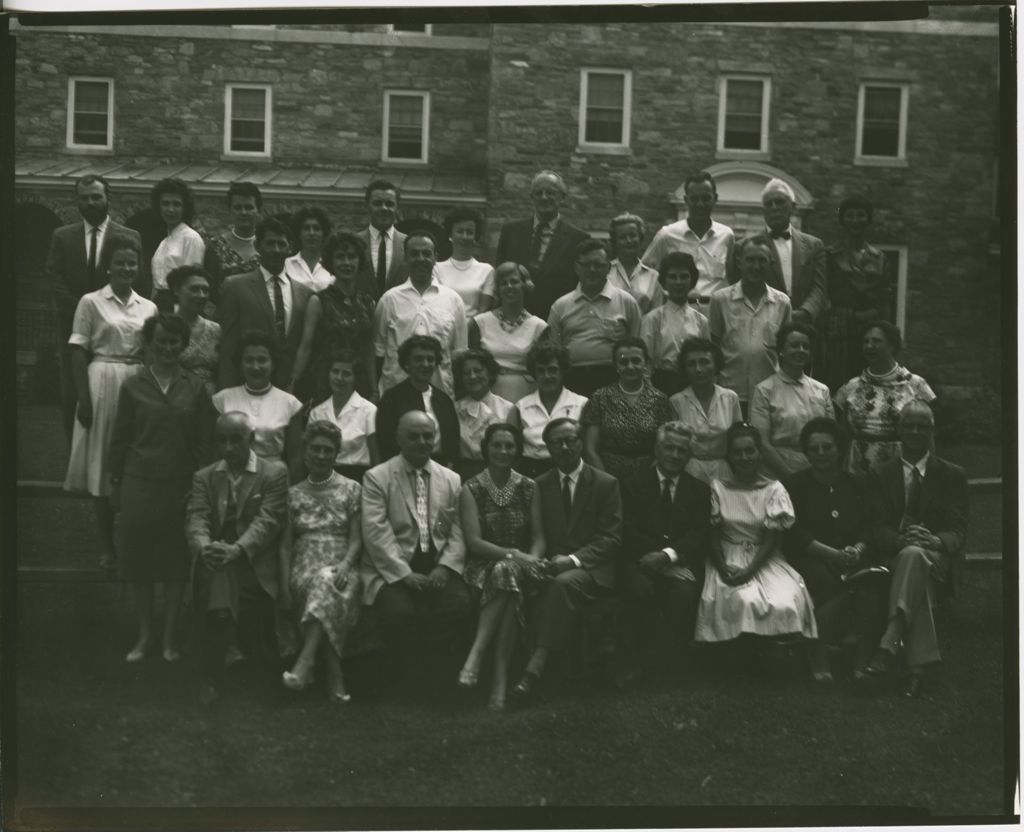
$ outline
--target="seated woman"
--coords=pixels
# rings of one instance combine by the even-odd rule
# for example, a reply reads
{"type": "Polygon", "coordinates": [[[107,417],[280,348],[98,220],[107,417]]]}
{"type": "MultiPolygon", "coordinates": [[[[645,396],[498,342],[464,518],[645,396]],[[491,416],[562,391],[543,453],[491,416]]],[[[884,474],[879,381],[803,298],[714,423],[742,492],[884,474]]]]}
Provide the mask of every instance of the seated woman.
{"type": "Polygon", "coordinates": [[[494,393],[513,403],[536,389],[536,383],[527,372],[526,361],[529,352],[545,333],[547,326],[546,322],[528,312],[524,307],[525,295],[534,289],[527,270],[518,264],[506,262],[499,265],[495,272],[495,284],[499,303],[498,307],[478,314],[468,320],[468,342],[471,347],[480,347],[487,350],[494,356],[499,368],[499,375],[492,387],[494,393]]]}
{"type": "Polygon", "coordinates": [[[167,283],[167,277],[174,268],[187,265],[203,266],[205,254],[205,243],[199,233],[190,226],[194,216],[194,200],[191,190],[185,182],[175,177],[159,181],[153,188],[150,197],[152,211],[160,217],[166,229],[166,235],[159,244],[151,259],[151,274],[154,300],[160,309],[170,311],[173,305],[173,297],[167,283]]]}
{"type": "Polygon", "coordinates": [[[340,350],[329,358],[328,380],[332,395],[311,409],[308,421],[325,421],[335,425],[341,431],[340,448],[335,460],[335,471],[360,483],[366,470],[380,463],[375,434],[377,407],[365,399],[355,390],[356,358],[352,351],[340,350]]]}
{"type": "Polygon", "coordinates": [[[452,256],[448,259],[435,264],[434,275],[441,284],[455,291],[463,301],[467,320],[492,308],[495,302],[495,272],[491,264],[478,262],[473,255],[484,236],[484,221],[481,213],[471,208],[461,207],[450,212],[444,219],[444,226],[452,246],[452,256]]]}
{"type": "Polygon", "coordinates": [[[256,271],[259,266],[259,257],[255,248],[255,226],[262,210],[262,196],[258,186],[250,182],[233,182],[228,186],[227,201],[232,222],[228,229],[210,239],[204,259],[204,264],[211,281],[211,305],[215,311],[221,285],[228,276],[256,271]]]}
{"type": "Polygon", "coordinates": [[[301,404],[294,396],[274,386],[272,380],[276,342],[274,336],[258,330],[251,330],[243,333],[240,339],[236,360],[244,380],[242,385],[221,390],[212,397],[213,406],[219,414],[240,410],[249,416],[255,435],[253,450],[259,457],[283,462],[288,466],[291,482],[301,479],[302,433],[301,404]]]}
{"type": "Polygon", "coordinates": [[[411,410],[420,410],[431,416],[437,425],[433,458],[442,464],[454,469],[460,460],[460,431],[459,422],[452,399],[442,390],[430,382],[441,360],[442,346],[436,337],[424,335],[413,335],[399,346],[397,359],[400,367],[409,376],[383,393],[379,403],[376,420],[376,435],[382,461],[386,461],[399,453],[396,433],[400,416],[411,410]]]}
{"type": "Polygon", "coordinates": [[[210,284],[208,275],[202,267],[193,265],[175,268],[167,276],[168,289],[176,299],[174,313],[184,320],[189,327],[190,335],[186,347],[179,360],[182,368],[195,374],[204,384],[211,397],[216,390],[215,379],[218,366],[221,331],[220,325],[204,316],[210,296],[210,284]]]}
{"type": "Polygon", "coordinates": [[[658,281],[667,296],[665,302],[644,315],[641,321],[640,336],[645,342],[651,357],[652,371],[651,380],[654,386],[670,397],[686,387],[686,379],[679,369],[678,357],[682,343],[688,338],[709,338],[709,327],[707,318],[688,303],[688,295],[697,282],[698,270],[693,257],[685,252],[671,252],[662,259],[658,273],[658,281]]]}
{"type": "Polygon", "coordinates": [[[682,343],[678,357],[678,368],[688,385],[680,392],[671,397],[670,404],[676,419],[682,422],[692,433],[692,456],[685,469],[688,473],[706,483],[729,475],[730,470],[726,460],[726,432],[730,426],[742,419],[739,400],[736,393],[715,383],[716,374],[721,369],[723,358],[719,347],[707,338],[689,338],[682,343]]]}
{"type": "Polygon", "coordinates": [[[519,629],[524,626],[524,598],[547,579],[542,559],[545,548],[539,492],[534,481],[517,473],[511,468],[522,449],[522,433],[510,424],[494,423],[487,426],[479,451],[488,467],[465,484],[460,495],[460,513],[467,555],[463,577],[466,583],[482,590],[480,616],[475,639],[459,676],[460,687],[475,687],[488,647],[494,642],[494,664],[489,709],[504,710],[509,665],[519,629]]]}
{"type": "Polygon", "coordinates": [[[902,337],[899,328],[886,321],[878,320],[865,327],[862,343],[866,367],[863,373],[844,384],[835,396],[838,420],[845,425],[852,439],[847,465],[848,471],[865,474],[872,468],[900,455],[898,428],[899,412],[910,401],[934,402],[936,395],[924,379],[898,364],[895,358],[902,346],[902,337]]]}
{"type": "Polygon", "coordinates": [[[306,206],[296,211],[291,220],[292,244],[298,249],[295,254],[285,260],[285,272],[293,281],[307,285],[316,293],[323,291],[334,282],[334,276],[325,265],[323,256],[323,245],[331,233],[330,221],[323,210],[314,206],[306,206]]]}
{"type": "Polygon", "coordinates": [[[779,370],[756,386],[751,400],[749,422],[761,432],[763,457],[769,473],[776,478],[783,478],[807,468],[810,464],[801,448],[800,437],[803,426],[811,419],[818,417],[832,418],[834,414],[830,393],[826,386],[806,375],[805,370],[813,353],[816,332],[809,324],[791,323],[781,327],[776,336],[776,350],[779,357],[779,370]]]}
{"type": "Polygon", "coordinates": [[[459,472],[464,481],[481,472],[485,465],[480,449],[484,433],[488,425],[497,422],[506,422],[513,404],[490,391],[498,375],[498,366],[494,358],[488,351],[481,349],[470,349],[456,354],[453,364],[457,398],[455,405],[460,427],[460,459],[459,472]]]}
{"type": "Polygon", "coordinates": [[[800,575],[785,561],[780,547],[782,531],[793,525],[794,513],[786,489],[777,481],[766,478],[761,472],[761,436],[750,424],[738,423],[731,426],[726,435],[727,456],[732,476],[711,482],[711,511],[712,535],[711,554],[699,605],[695,638],[702,642],[720,642],[732,640],[744,634],[763,636],[801,635],[810,639],[818,638],[811,598],[800,575]]]}
{"type": "Polygon", "coordinates": [[[647,377],[648,355],[645,343],[639,337],[627,337],[617,341],[612,347],[612,361],[618,376],[618,383],[598,389],[584,407],[580,421],[584,429],[584,457],[589,464],[616,477],[623,483],[630,481],[640,470],[653,463],[655,435],[659,426],[672,419],[671,407],[665,394],[653,387],[647,377]]]}
{"type": "Polygon", "coordinates": [[[526,363],[528,372],[537,380],[538,390],[521,398],[509,414],[509,422],[522,430],[524,447],[518,470],[527,477],[534,478],[554,466],[543,439],[543,432],[548,423],[555,418],[570,418],[578,421],[588,398],[577,394],[563,386],[563,378],[569,367],[570,361],[567,349],[543,339],[533,346],[527,356],[526,363]]]}
{"type": "Polygon", "coordinates": [[[865,559],[871,532],[869,499],[864,480],[841,469],[840,428],[833,418],[819,417],[809,420],[801,432],[801,446],[811,466],[788,478],[784,483],[795,510],[795,523],[786,536],[787,560],[803,577],[813,602],[820,638],[810,653],[812,674],[815,681],[830,682],[832,678],[828,663],[827,645],[839,643],[851,630],[857,637],[858,667],[863,667],[870,659],[880,636],[885,615],[885,573],[866,573],[847,584],[846,577],[870,565],[865,559]]]}
{"type": "Polygon", "coordinates": [[[336,426],[327,421],[311,421],[303,436],[303,460],[309,473],[306,479],[291,487],[288,496],[289,520],[282,540],[282,579],[280,584],[286,606],[293,604],[300,615],[303,644],[292,670],[283,673],[283,684],[291,690],[301,691],[311,683],[318,652],[322,651],[327,670],[328,699],[339,704],[350,701],[342,676],[341,661],[346,637],[355,625],[360,609],[361,590],[358,567],[362,546],[360,517],[361,487],[331,469],[341,448],[341,434],[336,426]]]}

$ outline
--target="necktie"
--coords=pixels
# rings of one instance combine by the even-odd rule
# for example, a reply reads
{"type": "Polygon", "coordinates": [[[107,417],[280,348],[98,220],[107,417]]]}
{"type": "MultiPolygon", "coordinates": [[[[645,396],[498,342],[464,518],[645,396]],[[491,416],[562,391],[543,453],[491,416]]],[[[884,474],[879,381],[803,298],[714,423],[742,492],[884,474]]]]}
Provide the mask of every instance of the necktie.
{"type": "Polygon", "coordinates": [[[98,237],[98,228],[94,226],[91,230],[90,244],[89,246],[87,270],[90,288],[96,288],[97,249],[98,237]]]}
{"type": "Polygon", "coordinates": [[[564,514],[567,525],[571,514],[572,502],[572,496],[570,488],[570,475],[563,476],[561,495],[564,514]]]}
{"type": "Polygon", "coordinates": [[[286,335],[286,327],[285,308],[282,287],[283,279],[279,276],[275,276],[272,280],[274,303],[274,315],[275,329],[279,343],[283,346],[286,335]]]}
{"type": "Polygon", "coordinates": [[[667,537],[669,533],[670,522],[672,507],[671,482],[667,477],[663,481],[661,495],[661,514],[662,532],[667,537]]]}
{"type": "Polygon", "coordinates": [[[916,465],[912,469],[912,477],[908,492],[905,514],[912,519],[916,519],[919,509],[922,485],[922,478],[920,472],[916,465]]]}
{"type": "Polygon", "coordinates": [[[386,251],[386,235],[381,231],[379,240],[376,273],[376,277],[379,293],[383,294],[386,288],[386,276],[387,272],[386,251]]]}
{"type": "Polygon", "coordinates": [[[791,239],[791,232],[787,229],[788,230],[776,231],[769,231],[769,236],[773,239],[784,239],[788,240],[791,239]]]}
{"type": "Polygon", "coordinates": [[[416,509],[420,551],[425,554],[429,551],[430,544],[428,518],[428,494],[425,472],[419,468],[416,472],[416,509]]]}

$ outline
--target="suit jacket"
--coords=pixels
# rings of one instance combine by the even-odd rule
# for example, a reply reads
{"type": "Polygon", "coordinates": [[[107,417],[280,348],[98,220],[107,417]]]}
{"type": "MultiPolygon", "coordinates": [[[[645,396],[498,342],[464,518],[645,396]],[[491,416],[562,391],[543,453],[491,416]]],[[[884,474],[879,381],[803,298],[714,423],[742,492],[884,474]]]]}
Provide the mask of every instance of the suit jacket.
{"type": "MultiPolygon", "coordinates": [[[[826,257],[824,244],[820,239],[793,228],[791,232],[792,252],[792,284],[793,290],[790,296],[793,312],[803,308],[809,315],[812,322],[816,320],[826,307],[827,298],[826,283],[826,257]]],[[[782,269],[777,250],[773,245],[770,252],[772,260],[772,275],[767,284],[781,291],[786,292],[782,269]]]]}
{"type": "MultiPolygon", "coordinates": [[[[396,229],[394,231],[392,259],[387,271],[385,291],[403,283],[406,279],[404,260],[404,245],[407,235],[396,229]]],[[[370,230],[368,226],[356,234],[363,242],[366,249],[369,268],[361,272],[357,277],[357,282],[361,289],[372,296],[375,301],[379,299],[383,293],[378,287],[375,272],[372,267],[372,258],[370,254],[370,230]]]]}
{"type": "MultiPolygon", "coordinates": [[[[913,522],[923,525],[939,538],[948,564],[958,557],[965,543],[969,510],[969,504],[966,472],[963,468],[937,457],[932,453],[928,460],[922,485],[919,509],[913,522]]],[[[875,542],[879,556],[883,563],[888,563],[899,551],[900,528],[905,509],[905,492],[902,459],[897,457],[878,466],[870,475],[870,487],[875,542]]]]}
{"type": "MultiPolygon", "coordinates": [[[[238,489],[236,529],[239,534],[237,542],[243,549],[263,589],[273,598],[277,598],[279,581],[278,544],[287,516],[288,473],[283,463],[257,458],[256,473],[244,472],[238,489]]],[[[214,463],[196,472],[193,477],[186,518],[186,537],[192,557],[197,557],[206,544],[220,539],[229,495],[229,476],[222,463],[214,463]]]]}
{"type": "Polygon", "coordinates": [[[544,255],[539,264],[532,262],[533,216],[524,219],[512,221],[502,227],[497,248],[496,265],[508,261],[517,262],[530,269],[535,287],[533,292],[526,296],[526,308],[533,314],[546,320],[552,304],[557,298],[574,290],[578,282],[573,268],[576,247],[590,235],[563,218],[558,220],[544,255]]]}
{"type": "MultiPolygon", "coordinates": [[[[219,383],[221,388],[236,386],[242,382],[241,372],[236,363],[236,351],[242,334],[249,329],[261,330],[275,336],[274,312],[262,274],[258,269],[252,272],[229,276],[221,286],[218,318],[221,325],[221,337],[219,357],[219,383]]],[[[309,286],[291,280],[292,296],[291,317],[284,344],[279,346],[279,353],[274,368],[273,383],[279,387],[285,387],[290,383],[292,367],[303,333],[306,308],[313,293],[309,286]]]]}
{"type": "MultiPolygon", "coordinates": [[[[363,585],[363,604],[372,605],[381,587],[401,580],[411,573],[410,561],[418,545],[419,537],[414,486],[404,457],[397,456],[367,471],[362,486],[362,528],[364,551],[360,569],[363,585]]],[[[438,563],[461,575],[465,564],[465,547],[458,508],[460,477],[431,459],[427,466],[429,473],[429,522],[431,539],[438,556],[438,563]]]]}
{"type": "MultiPolygon", "coordinates": [[[[90,283],[87,272],[88,258],[84,222],[80,221],[60,227],[53,231],[46,263],[46,271],[50,282],[58,319],[58,335],[61,345],[65,345],[71,333],[74,315],[78,302],[83,295],[101,288],[107,283],[106,277],[97,273],[95,281],[90,283]]],[[[115,234],[129,237],[137,241],[141,250],[141,239],[138,232],[109,220],[103,245],[115,234]]],[[[143,297],[149,298],[151,292],[148,275],[148,265],[140,253],[140,272],[134,288],[143,297]]],[[[101,252],[97,252],[97,265],[100,260],[101,252]]]]}
{"type": "MultiPolygon", "coordinates": [[[[396,435],[399,418],[408,411],[424,409],[422,394],[414,388],[408,378],[383,392],[378,406],[376,416],[376,438],[382,459],[389,459],[399,453],[396,435]]],[[[460,424],[452,399],[442,390],[432,384],[431,405],[438,422],[440,434],[440,448],[432,457],[445,466],[458,462],[460,458],[460,424]]]]}
{"type": "Polygon", "coordinates": [[[584,463],[575,491],[570,518],[565,518],[561,498],[561,472],[555,467],[536,478],[543,508],[543,528],[548,549],[547,556],[575,554],[597,583],[608,588],[613,587],[615,576],[615,559],[622,543],[622,505],[618,481],[610,475],[584,463]]]}
{"type": "Polygon", "coordinates": [[[679,476],[674,493],[668,536],[661,535],[661,492],[656,467],[652,465],[639,472],[626,492],[623,559],[635,563],[643,554],[669,547],[677,552],[679,565],[689,567],[696,575],[701,573],[710,549],[710,491],[709,486],[683,471],[679,476]]]}

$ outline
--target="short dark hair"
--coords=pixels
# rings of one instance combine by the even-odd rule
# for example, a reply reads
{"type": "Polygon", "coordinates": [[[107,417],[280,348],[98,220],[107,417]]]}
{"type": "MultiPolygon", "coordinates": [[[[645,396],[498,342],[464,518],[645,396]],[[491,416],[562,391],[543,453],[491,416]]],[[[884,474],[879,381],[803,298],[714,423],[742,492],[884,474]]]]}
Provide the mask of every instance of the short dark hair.
{"type": "Polygon", "coordinates": [[[683,190],[684,194],[692,184],[698,184],[704,182],[708,182],[712,188],[713,193],[717,198],[717,187],[713,175],[705,170],[691,174],[684,179],[683,190]]]}
{"type": "Polygon", "coordinates": [[[255,183],[249,182],[233,182],[228,186],[227,197],[227,203],[230,209],[233,197],[253,198],[255,202],[257,209],[262,209],[263,203],[263,198],[260,189],[255,183]]]}
{"type": "Polygon", "coordinates": [[[472,221],[475,228],[475,237],[478,241],[484,237],[484,219],[482,214],[477,210],[463,206],[455,209],[447,214],[443,222],[444,229],[449,236],[452,234],[454,226],[458,223],[472,221]]]}
{"type": "Polygon", "coordinates": [[[801,333],[807,336],[813,349],[817,336],[817,331],[813,325],[806,323],[797,321],[793,321],[782,326],[777,332],[775,342],[775,348],[777,353],[781,353],[784,346],[789,335],[795,332],[801,333]]]}
{"type": "Polygon", "coordinates": [[[761,450],[763,446],[761,434],[755,426],[743,421],[739,421],[732,424],[726,431],[726,453],[727,455],[733,443],[739,438],[747,436],[752,437],[758,449],[761,450]]]}
{"type": "Polygon", "coordinates": [[[300,245],[300,236],[302,227],[306,220],[315,219],[321,227],[323,241],[327,239],[331,233],[332,227],[326,212],[316,206],[304,206],[293,214],[291,221],[291,240],[297,251],[300,245]]]}
{"type": "Polygon", "coordinates": [[[203,277],[210,284],[210,276],[202,266],[198,265],[184,265],[172,269],[167,275],[166,279],[167,287],[172,293],[177,294],[190,278],[196,276],[203,277]]]}
{"type": "Polygon", "coordinates": [[[640,349],[644,357],[646,363],[650,362],[649,352],[646,344],[644,340],[637,336],[626,336],[617,340],[613,344],[611,357],[613,366],[616,363],[619,351],[629,348],[635,348],[640,349]]]}
{"type": "Polygon", "coordinates": [[[735,247],[737,256],[743,256],[747,248],[754,246],[762,247],[767,249],[770,253],[773,248],[772,240],[766,234],[760,233],[742,238],[736,242],[735,247]]]}
{"type": "Polygon", "coordinates": [[[118,251],[129,250],[135,252],[141,264],[141,246],[138,238],[121,233],[112,232],[105,239],[100,251],[97,267],[100,274],[104,274],[108,272],[113,255],[118,251]]]}
{"type": "Polygon", "coordinates": [[[273,233],[283,236],[291,244],[291,237],[289,228],[285,223],[276,218],[271,217],[269,218],[264,218],[257,222],[255,228],[255,238],[254,242],[258,246],[269,233],[273,233]]]}
{"type": "Polygon", "coordinates": [[[465,366],[469,361],[479,361],[484,367],[488,375],[489,387],[493,386],[499,376],[499,365],[490,351],[483,348],[471,348],[457,352],[453,359],[453,374],[456,397],[461,398],[465,393],[462,377],[465,366]]]}
{"type": "Polygon", "coordinates": [[[350,247],[354,249],[359,259],[358,272],[363,272],[369,269],[370,265],[365,243],[358,235],[346,230],[336,230],[326,238],[322,248],[321,257],[324,267],[333,274],[333,263],[334,255],[343,248],[350,247]]]}
{"type": "Polygon", "coordinates": [[[687,356],[694,352],[709,352],[712,356],[716,372],[720,372],[724,363],[724,357],[720,347],[711,340],[706,338],[689,337],[685,339],[680,346],[676,364],[677,372],[689,383],[685,367],[687,356]]]}
{"type": "Polygon", "coordinates": [[[889,345],[891,354],[894,356],[898,354],[902,348],[903,343],[902,334],[899,327],[889,321],[882,319],[878,319],[865,324],[861,331],[861,338],[863,338],[869,330],[876,328],[880,329],[889,345]]]}
{"type": "Polygon", "coordinates": [[[398,187],[389,181],[384,179],[374,179],[366,187],[364,193],[364,202],[369,203],[373,191],[378,191],[391,190],[395,192],[397,201],[400,201],[401,195],[398,187]]]}
{"type": "Polygon", "coordinates": [[[170,333],[178,335],[181,340],[183,349],[188,346],[190,339],[190,328],[187,322],[177,315],[167,312],[160,312],[144,320],[141,332],[143,342],[147,345],[151,344],[158,326],[170,333]]]}
{"type": "Polygon", "coordinates": [[[523,438],[521,430],[517,427],[505,422],[496,422],[486,426],[480,445],[480,453],[482,458],[485,463],[489,463],[489,443],[494,434],[500,432],[507,432],[512,435],[516,446],[516,456],[519,457],[523,454],[523,438]]]}
{"type": "Polygon", "coordinates": [[[241,366],[245,349],[251,347],[264,347],[270,354],[272,366],[276,366],[279,346],[276,336],[263,330],[249,329],[242,333],[235,351],[234,360],[237,367],[241,366]]]}
{"type": "Polygon", "coordinates": [[[826,433],[832,436],[838,448],[841,448],[841,438],[842,436],[840,426],[836,420],[825,416],[821,416],[813,418],[806,423],[802,429],[799,438],[801,448],[805,454],[812,434],[817,433],[826,433]]]}
{"type": "Polygon", "coordinates": [[[658,269],[658,281],[663,287],[665,282],[665,276],[670,269],[682,267],[688,271],[691,277],[691,280],[695,286],[699,276],[699,271],[696,263],[692,255],[686,252],[678,251],[673,251],[665,255],[660,262],[658,269]]]}
{"type": "Polygon", "coordinates": [[[847,211],[855,209],[861,209],[865,211],[869,222],[873,220],[873,204],[864,196],[859,194],[855,194],[845,198],[841,201],[837,211],[837,215],[840,225],[844,224],[844,215],[847,211]]]}
{"type": "Polygon", "coordinates": [[[416,229],[407,234],[403,244],[403,250],[406,250],[410,241],[415,238],[424,238],[430,240],[436,254],[438,243],[434,234],[430,231],[426,229],[416,229]]]}
{"type": "Polygon", "coordinates": [[[543,337],[531,347],[526,356],[526,364],[527,370],[531,376],[535,376],[538,365],[557,362],[564,380],[564,376],[571,368],[571,360],[567,349],[561,345],[543,337]]]}
{"type": "Polygon", "coordinates": [[[439,366],[442,359],[443,352],[441,343],[436,337],[428,335],[413,335],[399,345],[397,357],[400,368],[406,370],[408,362],[414,349],[422,349],[433,353],[439,366]]]}
{"type": "Polygon", "coordinates": [[[599,250],[603,252],[607,255],[608,251],[604,242],[595,238],[587,237],[576,246],[574,253],[574,261],[593,251],[599,250]]]}
{"type": "Polygon", "coordinates": [[[578,436],[580,432],[580,425],[578,420],[568,417],[558,417],[548,422],[545,426],[542,432],[542,441],[546,444],[552,431],[564,425],[572,425],[577,431],[578,436]]]}
{"type": "Polygon", "coordinates": [[[178,178],[165,178],[156,183],[151,190],[150,199],[150,204],[153,211],[159,214],[161,197],[167,194],[180,196],[182,202],[182,221],[190,224],[194,217],[194,200],[191,190],[185,182],[178,178]]]}
{"type": "Polygon", "coordinates": [[[105,178],[97,174],[87,174],[78,178],[73,185],[76,198],[79,192],[79,186],[87,186],[99,182],[103,187],[105,198],[109,199],[109,184],[105,178]]]}
{"type": "Polygon", "coordinates": [[[325,438],[333,444],[336,454],[340,450],[342,442],[342,433],[338,426],[328,420],[318,419],[309,422],[303,433],[302,441],[304,449],[314,438],[325,438]]]}
{"type": "Polygon", "coordinates": [[[359,356],[353,349],[346,347],[338,347],[330,351],[326,365],[328,373],[335,363],[348,363],[352,364],[354,369],[358,362],[359,356]]]}

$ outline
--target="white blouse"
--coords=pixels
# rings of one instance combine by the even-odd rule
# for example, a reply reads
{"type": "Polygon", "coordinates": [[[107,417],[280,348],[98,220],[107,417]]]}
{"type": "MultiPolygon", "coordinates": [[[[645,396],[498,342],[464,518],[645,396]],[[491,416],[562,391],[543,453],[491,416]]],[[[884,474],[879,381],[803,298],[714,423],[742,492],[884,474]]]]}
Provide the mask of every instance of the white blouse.
{"type": "Polygon", "coordinates": [[[201,236],[192,228],[182,221],[160,243],[151,260],[152,283],[154,291],[167,289],[167,276],[173,269],[187,265],[203,265],[205,253],[205,244],[201,236]]]}
{"type": "Polygon", "coordinates": [[[434,275],[440,283],[458,293],[464,304],[467,318],[472,317],[483,311],[484,296],[496,297],[494,270],[490,264],[478,262],[474,257],[467,261],[458,261],[451,258],[435,264],[434,275]]]}
{"type": "Polygon", "coordinates": [[[337,426],[341,432],[342,440],[341,446],[335,460],[335,465],[371,465],[371,460],[367,439],[375,435],[375,422],[377,407],[357,393],[353,392],[342,408],[340,414],[336,414],[331,397],[312,408],[309,415],[309,421],[325,420],[337,426]]]}
{"type": "Polygon", "coordinates": [[[513,407],[512,403],[490,392],[478,401],[469,396],[455,401],[455,408],[460,424],[460,447],[462,459],[482,460],[480,448],[487,427],[492,423],[505,422],[513,407]]]}
{"type": "Polygon", "coordinates": [[[249,416],[255,435],[253,450],[262,459],[283,461],[286,431],[291,420],[302,408],[301,402],[290,394],[276,387],[262,394],[252,394],[242,385],[218,391],[212,398],[212,403],[219,414],[240,410],[249,416]]]}
{"type": "Polygon", "coordinates": [[[524,443],[524,457],[535,459],[549,459],[550,455],[542,439],[543,430],[550,421],[556,418],[570,418],[578,421],[588,399],[563,387],[562,391],[550,412],[542,404],[539,391],[526,395],[514,405],[519,413],[524,443]]]}
{"type": "Polygon", "coordinates": [[[335,276],[326,269],[321,261],[317,261],[311,272],[307,264],[300,254],[286,258],[284,268],[285,274],[292,280],[310,287],[315,293],[322,291],[335,282],[335,276]]]}

